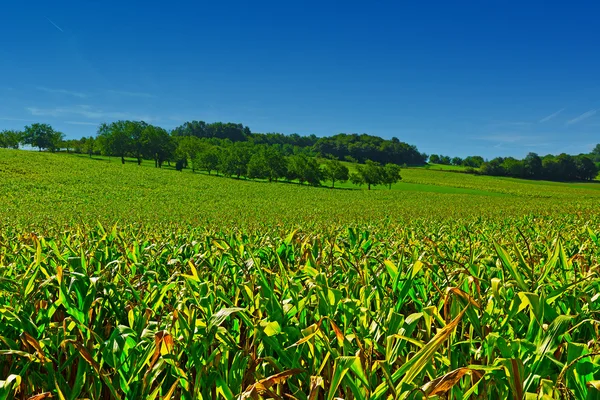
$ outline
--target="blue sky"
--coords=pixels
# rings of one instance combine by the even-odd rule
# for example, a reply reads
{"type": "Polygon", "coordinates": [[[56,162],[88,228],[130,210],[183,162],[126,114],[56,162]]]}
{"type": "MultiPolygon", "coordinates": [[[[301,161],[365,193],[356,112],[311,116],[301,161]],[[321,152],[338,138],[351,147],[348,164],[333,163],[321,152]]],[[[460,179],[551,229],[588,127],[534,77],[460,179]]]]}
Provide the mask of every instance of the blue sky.
{"type": "Polygon", "coordinates": [[[600,139],[600,5],[593,2],[475,1],[471,2],[285,1],[156,2],[119,1],[33,1],[5,2],[0,8],[0,129],[20,128],[31,122],[48,122],[71,138],[94,134],[99,123],[121,119],[141,119],[170,129],[187,120],[242,122],[256,132],[274,132],[327,135],[343,132],[369,133],[388,138],[395,136],[427,152],[463,156],[475,154],[491,157],[501,155],[523,156],[531,150],[541,154],[565,152],[576,154],[589,151],[600,139]]]}

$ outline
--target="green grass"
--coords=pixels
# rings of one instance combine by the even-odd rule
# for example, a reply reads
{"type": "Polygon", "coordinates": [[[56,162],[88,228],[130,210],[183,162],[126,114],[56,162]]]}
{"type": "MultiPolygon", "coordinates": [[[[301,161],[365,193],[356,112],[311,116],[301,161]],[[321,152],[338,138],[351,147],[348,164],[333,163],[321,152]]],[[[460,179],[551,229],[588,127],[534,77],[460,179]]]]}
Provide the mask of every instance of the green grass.
{"type": "Polygon", "coordinates": [[[443,219],[516,216],[535,212],[545,214],[555,211],[594,210],[600,195],[595,189],[565,185],[543,185],[526,181],[512,182],[489,177],[411,169],[402,170],[403,181],[393,186],[393,191],[380,185],[371,191],[348,184],[339,185],[353,190],[316,188],[295,184],[258,182],[217,177],[191,171],[177,172],[170,168],[156,169],[149,163],[139,166],[132,162],[122,165],[118,159],[100,160],[68,155],[5,150],[0,152],[0,169],[2,176],[4,196],[1,201],[4,222],[16,226],[36,225],[42,227],[78,222],[92,224],[98,221],[107,222],[215,224],[222,226],[292,226],[297,225],[328,226],[334,223],[339,225],[387,220],[393,222],[423,218],[443,219]]]}
{"type": "Polygon", "coordinates": [[[59,154],[0,150],[0,398],[121,398],[204,399],[269,398],[422,399],[518,399],[596,398],[600,369],[597,329],[600,324],[600,239],[599,192],[593,184],[568,184],[524,181],[419,169],[402,170],[403,181],[389,190],[315,188],[296,184],[245,181],[132,163],[59,154]]]}
{"type": "Polygon", "coordinates": [[[441,164],[429,163],[422,167],[418,167],[421,168],[431,170],[452,171],[458,171],[463,172],[467,171],[467,167],[461,166],[449,165],[441,164]]]}

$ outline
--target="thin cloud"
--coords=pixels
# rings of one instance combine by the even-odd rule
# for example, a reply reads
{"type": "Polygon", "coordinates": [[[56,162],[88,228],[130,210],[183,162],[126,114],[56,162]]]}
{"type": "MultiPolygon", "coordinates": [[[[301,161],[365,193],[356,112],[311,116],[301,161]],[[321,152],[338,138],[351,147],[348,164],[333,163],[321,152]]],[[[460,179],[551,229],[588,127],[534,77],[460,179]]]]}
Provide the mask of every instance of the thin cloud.
{"type": "Polygon", "coordinates": [[[10,121],[27,122],[36,122],[35,120],[19,118],[7,117],[0,117],[0,120],[6,121],[10,121]]]}
{"type": "Polygon", "coordinates": [[[530,127],[532,124],[531,122],[523,121],[493,121],[487,125],[488,128],[513,129],[518,129],[530,127]]]}
{"type": "Polygon", "coordinates": [[[74,125],[80,125],[93,126],[97,126],[101,124],[97,122],[93,122],[75,121],[64,121],[64,123],[74,125]]]}
{"type": "Polygon", "coordinates": [[[59,107],[47,109],[43,109],[35,107],[28,107],[27,109],[29,113],[35,116],[44,116],[59,117],[67,115],[75,115],[90,119],[99,120],[111,119],[115,120],[122,119],[151,121],[156,119],[146,115],[141,115],[124,112],[105,111],[100,109],[95,109],[87,105],[77,105],[79,106],[63,107],[59,107]]]}
{"type": "Polygon", "coordinates": [[[539,123],[543,123],[548,121],[552,119],[557,116],[565,110],[565,108],[563,108],[539,120],[539,123]]]}
{"type": "Polygon", "coordinates": [[[575,118],[568,121],[567,121],[566,125],[570,125],[575,124],[589,118],[593,116],[597,113],[597,110],[591,110],[582,114],[575,118]]]}
{"type": "Polygon", "coordinates": [[[47,17],[45,17],[51,24],[61,32],[64,33],[64,30],[60,27],[54,22],[49,18],[47,17]]]}
{"type": "Polygon", "coordinates": [[[495,142],[504,143],[508,144],[509,143],[514,143],[519,142],[525,140],[535,140],[539,136],[531,136],[508,133],[506,134],[497,134],[482,136],[477,137],[476,139],[495,142]]]}
{"type": "Polygon", "coordinates": [[[150,93],[140,92],[120,91],[116,90],[107,90],[107,93],[113,94],[115,95],[132,97],[151,98],[155,98],[158,97],[150,93]]]}
{"type": "Polygon", "coordinates": [[[76,97],[81,98],[87,98],[88,96],[89,95],[79,92],[71,91],[64,89],[55,89],[44,87],[39,86],[35,89],[49,93],[58,94],[62,94],[76,97]]]}

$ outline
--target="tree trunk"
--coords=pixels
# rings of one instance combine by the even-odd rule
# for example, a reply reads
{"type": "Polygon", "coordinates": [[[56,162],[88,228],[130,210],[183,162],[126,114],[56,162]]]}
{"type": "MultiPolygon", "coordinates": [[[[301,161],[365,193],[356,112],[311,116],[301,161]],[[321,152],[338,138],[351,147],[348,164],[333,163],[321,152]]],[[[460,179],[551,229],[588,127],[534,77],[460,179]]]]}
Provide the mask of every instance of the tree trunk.
{"type": "Polygon", "coordinates": [[[125,164],[124,156],[121,156],[121,160],[122,164],[125,164]]]}
{"type": "Polygon", "coordinates": [[[372,184],[368,183],[368,190],[371,190],[371,185],[372,184]]]}

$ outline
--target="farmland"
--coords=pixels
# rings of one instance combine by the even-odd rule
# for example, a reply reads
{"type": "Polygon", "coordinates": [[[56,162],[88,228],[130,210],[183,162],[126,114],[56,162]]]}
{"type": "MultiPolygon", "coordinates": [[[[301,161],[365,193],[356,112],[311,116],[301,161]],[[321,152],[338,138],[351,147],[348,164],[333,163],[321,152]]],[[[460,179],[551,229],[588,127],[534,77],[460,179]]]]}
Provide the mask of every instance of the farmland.
{"type": "Polygon", "coordinates": [[[378,399],[465,398],[480,399],[595,398],[600,377],[598,336],[600,239],[600,184],[592,182],[575,184],[488,177],[422,169],[402,169],[402,181],[389,189],[379,185],[370,191],[343,184],[338,189],[232,179],[164,168],[61,154],[0,150],[0,398],[112,398],[217,398],[378,399]]]}

